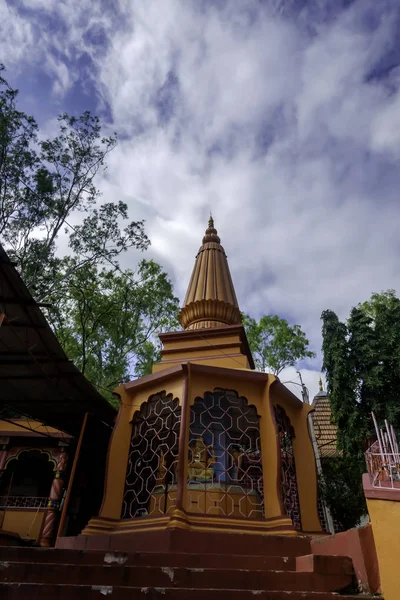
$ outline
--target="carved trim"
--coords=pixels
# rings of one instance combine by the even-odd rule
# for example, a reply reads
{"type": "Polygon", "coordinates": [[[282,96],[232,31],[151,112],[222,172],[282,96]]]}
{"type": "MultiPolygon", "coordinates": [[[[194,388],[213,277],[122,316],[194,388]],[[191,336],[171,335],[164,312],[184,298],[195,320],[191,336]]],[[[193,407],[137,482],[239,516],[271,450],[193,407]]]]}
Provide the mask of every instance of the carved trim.
{"type": "Polygon", "coordinates": [[[7,459],[5,463],[4,468],[5,470],[9,465],[12,460],[19,460],[20,455],[25,452],[38,452],[42,454],[47,454],[49,462],[53,462],[55,471],[57,461],[61,451],[59,448],[55,449],[47,449],[31,447],[18,447],[9,449],[7,459]]]}
{"type": "Polygon", "coordinates": [[[183,307],[179,314],[179,321],[184,329],[197,329],[215,327],[220,327],[226,325],[240,325],[242,322],[241,314],[239,308],[220,300],[212,299],[203,299],[191,303],[183,307]]]}

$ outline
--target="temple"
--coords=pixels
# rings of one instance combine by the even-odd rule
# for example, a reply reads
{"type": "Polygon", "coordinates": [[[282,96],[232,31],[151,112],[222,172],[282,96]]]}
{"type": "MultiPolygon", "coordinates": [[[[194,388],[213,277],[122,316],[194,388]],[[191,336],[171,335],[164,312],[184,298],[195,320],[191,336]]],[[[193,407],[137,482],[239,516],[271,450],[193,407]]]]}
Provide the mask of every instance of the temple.
{"type": "Polygon", "coordinates": [[[90,537],[90,548],[108,548],[111,534],[113,549],[146,547],[148,540],[157,532],[159,545],[165,543],[161,533],[177,529],[191,532],[294,535],[300,532],[322,532],[317,509],[317,480],[313,450],[308,431],[308,415],[312,408],[295,397],[275,376],[255,370],[226,256],[211,217],[198,252],[185,299],[178,318],[184,330],[160,335],[163,346],[161,361],[154,365],[152,374],[119,386],[115,392],[120,397],[120,410],[109,447],[103,502],[98,516],[91,519],[79,538],[60,538],[58,545],[65,547],[84,547],[90,537]]]}
{"type": "MultiPolygon", "coordinates": [[[[38,418],[46,420],[46,425],[35,424],[35,437],[21,438],[28,424],[5,421],[2,452],[4,508],[0,518],[11,532],[0,541],[0,593],[14,599],[39,598],[92,598],[110,595],[120,598],[252,598],[256,595],[281,600],[292,597],[331,599],[360,591],[375,594],[381,590],[375,539],[386,600],[397,599],[396,552],[387,552],[393,542],[393,517],[399,514],[398,480],[385,464],[398,468],[398,450],[392,455],[375,454],[375,445],[366,456],[370,472],[364,476],[364,488],[373,525],[352,529],[332,536],[323,532],[318,512],[317,478],[326,423],[326,394],[321,390],[312,406],[300,401],[274,375],[255,371],[225,253],[211,218],[200,248],[179,317],[183,331],[162,334],[163,354],[150,375],[117,387],[121,407],[109,439],[107,434],[114,419],[113,410],[100,403],[81,374],[74,372],[73,387],[62,372],[55,380],[61,390],[69,393],[58,402],[45,402],[53,390],[49,383],[31,385],[32,393],[39,393],[32,405],[38,418]],[[62,420],[63,440],[56,438],[58,429],[62,420]],[[28,542],[45,547],[20,547],[28,542]],[[12,530],[21,537],[12,539],[12,530]],[[104,458],[106,466],[103,492],[104,458]],[[26,497],[30,489],[35,498],[26,497]],[[63,495],[64,478],[68,484],[63,495]]],[[[20,385],[26,392],[13,397],[11,386],[5,387],[10,403],[23,414],[29,407],[24,377],[35,365],[25,362],[20,385]]],[[[35,306],[36,322],[45,324],[35,306]]],[[[65,372],[69,375],[73,366],[66,362],[65,372]]],[[[48,334],[52,349],[55,340],[48,334]]]]}

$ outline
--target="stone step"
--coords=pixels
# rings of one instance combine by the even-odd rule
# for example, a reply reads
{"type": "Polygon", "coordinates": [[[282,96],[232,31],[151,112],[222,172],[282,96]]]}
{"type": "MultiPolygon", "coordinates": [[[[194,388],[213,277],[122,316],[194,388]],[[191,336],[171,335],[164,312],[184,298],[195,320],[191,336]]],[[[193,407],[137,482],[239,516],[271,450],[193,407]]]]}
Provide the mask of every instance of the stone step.
{"type": "Polygon", "coordinates": [[[190,588],[194,589],[215,588],[226,588],[227,584],[233,589],[248,590],[252,588],[260,590],[303,591],[341,591],[353,583],[353,574],[344,572],[334,573],[321,573],[310,571],[297,572],[293,571],[230,569],[223,569],[141,566],[80,565],[10,562],[2,561],[0,565],[0,583],[15,582],[51,584],[58,583],[87,585],[148,587],[151,582],[151,587],[164,588],[190,588]]]}
{"type": "MultiPolygon", "coordinates": [[[[276,590],[272,591],[263,591],[255,588],[248,590],[204,588],[205,589],[182,588],[128,587],[113,587],[78,585],[14,583],[3,584],[0,587],[0,596],[2,600],[72,600],[100,600],[108,596],[112,600],[208,600],[338,600],[338,594],[326,592],[288,592],[276,590]]],[[[379,600],[377,596],[364,596],[341,595],[339,600],[379,600]]]]}
{"type": "Polygon", "coordinates": [[[233,568],[252,568],[256,570],[296,570],[296,557],[236,555],[204,554],[174,553],[160,553],[148,552],[124,553],[97,551],[87,551],[46,548],[0,547],[0,561],[47,563],[89,565],[111,564],[116,565],[139,565],[172,567],[233,568]]]}
{"type": "Polygon", "coordinates": [[[294,558],[296,572],[314,572],[322,574],[353,574],[354,572],[352,559],[348,556],[332,555],[320,555],[312,554],[294,558]]]}
{"type": "Polygon", "coordinates": [[[89,551],[105,549],[109,551],[114,551],[130,553],[137,552],[152,552],[156,549],[161,552],[200,554],[245,555],[276,556],[299,556],[311,553],[311,537],[302,535],[292,536],[225,533],[198,531],[187,531],[179,529],[164,531],[151,531],[112,535],[96,535],[88,536],[82,535],[77,538],[60,537],[57,541],[57,549],[71,549],[71,545],[75,549],[89,551]]]}
{"type": "Polygon", "coordinates": [[[239,569],[297,571],[317,572],[326,574],[343,573],[351,574],[354,569],[350,557],[323,555],[307,555],[298,557],[234,555],[167,553],[152,553],[148,552],[126,553],[119,553],[99,551],[82,551],[47,548],[0,547],[0,561],[25,563],[85,565],[116,565],[133,566],[138,565],[168,567],[239,569]]]}

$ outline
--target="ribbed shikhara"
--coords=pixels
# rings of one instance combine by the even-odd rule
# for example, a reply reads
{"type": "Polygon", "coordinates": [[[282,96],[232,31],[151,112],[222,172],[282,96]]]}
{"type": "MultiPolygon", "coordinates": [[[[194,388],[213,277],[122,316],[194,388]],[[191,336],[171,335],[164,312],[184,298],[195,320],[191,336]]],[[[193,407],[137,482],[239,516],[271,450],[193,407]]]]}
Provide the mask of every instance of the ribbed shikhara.
{"type": "Polygon", "coordinates": [[[241,324],[242,320],[226,256],[212,218],[210,217],[209,224],[196,258],[194,267],[182,309],[179,315],[180,322],[184,329],[197,329],[241,324]]]}

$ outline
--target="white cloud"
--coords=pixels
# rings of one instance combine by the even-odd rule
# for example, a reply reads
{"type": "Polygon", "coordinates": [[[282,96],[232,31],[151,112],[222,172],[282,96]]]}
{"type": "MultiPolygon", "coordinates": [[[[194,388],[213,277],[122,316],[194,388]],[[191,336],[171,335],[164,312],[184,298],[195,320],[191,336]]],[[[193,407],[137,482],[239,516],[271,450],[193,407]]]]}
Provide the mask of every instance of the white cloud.
{"type": "Polygon", "coordinates": [[[24,56],[26,52],[26,48],[32,44],[33,38],[33,33],[30,23],[23,19],[19,18],[16,9],[5,2],[0,4],[0,50],[1,62],[7,59],[7,63],[14,68],[17,68],[18,63],[24,56]]]}
{"type": "MultiPolygon", "coordinates": [[[[133,217],[147,219],[147,229],[153,243],[149,253],[167,267],[182,299],[211,208],[229,260],[242,309],[253,314],[277,313],[303,326],[316,352],[321,348],[320,311],[330,307],[344,319],[353,305],[368,298],[372,292],[388,288],[400,289],[398,192],[400,180],[396,167],[400,144],[400,101],[398,72],[393,71],[389,84],[369,74],[397,37],[392,13],[396,3],[384,2],[374,25],[366,26],[365,9],[378,13],[378,4],[359,0],[327,22],[316,22],[312,36],[309,32],[312,9],[292,19],[293,2],[264,3],[227,1],[218,9],[211,3],[143,0],[120,1],[118,10],[102,13],[99,3],[71,2],[59,9],[67,32],[56,43],[47,32],[40,32],[37,53],[44,56],[54,42],[58,51],[45,63],[55,80],[55,89],[62,95],[80,75],[75,58],[87,53],[93,61],[93,80],[103,106],[109,105],[121,142],[109,159],[109,167],[101,183],[105,201],[123,199],[130,204],[133,217]],[[103,29],[108,43],[101,49],[87,41],[85,33],[94,25],[103,29]],[[170,105],[162,120],[157,105],[162,90],[170,105]],[[172,71],[177,83],[171,84],[172,71]]],[[[9,10],[5,18],[13,23],[12,39],[20,39],[18,60],[30,65],[33,33],[21,14],[16,20],[9,10]]],[[[314,394],[318,388],[320,355],[303,374],[314,394]]],[[[132,266],[136,255],[124,256],[125,266],[132,266]]],[[[43,10],[50,10],[44,0],[37,5],[43,10]]]]}

